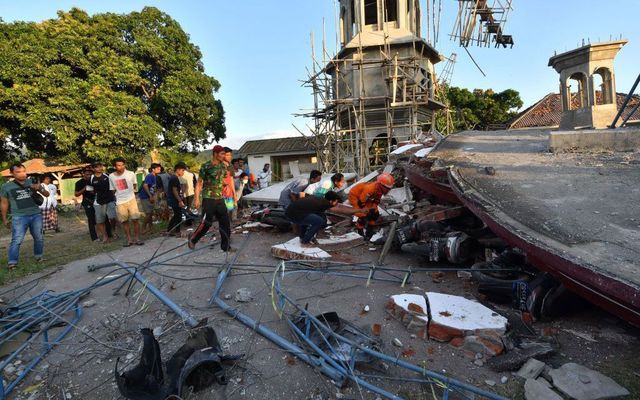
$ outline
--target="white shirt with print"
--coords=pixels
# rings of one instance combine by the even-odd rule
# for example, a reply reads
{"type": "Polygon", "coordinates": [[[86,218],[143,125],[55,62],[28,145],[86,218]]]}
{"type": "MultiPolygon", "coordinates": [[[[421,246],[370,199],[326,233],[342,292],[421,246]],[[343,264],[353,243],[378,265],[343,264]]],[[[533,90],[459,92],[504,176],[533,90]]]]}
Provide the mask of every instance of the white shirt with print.
{"type": "Polygon", "coordinates": [[[108,175],[109,179],[110,190],[115,190],[116,204],[122,204],[127,202],[135,198],[134,184],[137,184],[136,175],[131,171],[125,170],[122,175],[117,175],[115,172],[108,175]]]}

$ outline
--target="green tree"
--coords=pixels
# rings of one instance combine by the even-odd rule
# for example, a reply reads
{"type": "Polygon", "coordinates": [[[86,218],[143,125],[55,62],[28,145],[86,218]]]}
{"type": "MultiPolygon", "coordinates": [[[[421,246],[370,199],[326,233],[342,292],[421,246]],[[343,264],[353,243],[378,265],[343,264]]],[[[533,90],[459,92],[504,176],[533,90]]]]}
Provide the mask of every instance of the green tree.
{"type": "Polygon", "coordinates": [[[0,23],[0,149],[3,157],[8,158],[11,152],[27,150],[29,156],[55,157],[70,162],[95,159],[107,160],[121,155],[134,162],[154,148],[161,147],[182,151],[205,145],[225,137],[224,112],[221,102],[213,95],[219,90],[220,82],[205,74],[200,52],[177,22],[168,15],[153,7],[145,7],[142,11],[125,14],[104,13],[91,16],[77,8],[58,13],[58,18],[36,23],[28,22],[0,23]]]}
{"type": "Polygon", "coordinates": [[[454,132],[463,130],[472,129],[484,130],[488,129],[493,125],[503,124],[517,114],[517,110],[522,107],[523,103],[518,92],[512,89],[508,89],[498,93],[490,89],[485,90],[477,89],[470,91],[468,89],[450,86],[443,89],[444,100],[450,108],[442,112],[436,117],[436,125],[439,130],[444,131],[446,124],[446,111],[451,116],[454,132]]]}

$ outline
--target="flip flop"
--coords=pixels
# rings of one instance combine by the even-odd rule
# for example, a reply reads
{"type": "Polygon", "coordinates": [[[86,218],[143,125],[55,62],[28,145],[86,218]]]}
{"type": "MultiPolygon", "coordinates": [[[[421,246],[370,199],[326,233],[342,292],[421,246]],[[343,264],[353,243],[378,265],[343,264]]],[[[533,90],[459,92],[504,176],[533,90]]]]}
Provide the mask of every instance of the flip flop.
{"type": "Polygon", "coordinates": [[[140,241],[137,241],[132,244],[139,246],[145,245],[144,244],[144,242],[140,241]]]}
{"type": "Polygon", "coordinates": [[[123,243],[123,247],[129,247],[133,244],[129,242],[128,242],[124,244],[123,243]]]}

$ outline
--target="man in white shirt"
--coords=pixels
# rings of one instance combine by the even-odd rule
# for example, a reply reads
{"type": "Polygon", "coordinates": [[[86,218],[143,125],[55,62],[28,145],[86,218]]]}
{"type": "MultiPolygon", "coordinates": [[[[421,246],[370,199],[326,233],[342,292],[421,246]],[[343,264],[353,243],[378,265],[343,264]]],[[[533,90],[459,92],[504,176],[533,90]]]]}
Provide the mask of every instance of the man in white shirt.
{"type": "Polygon", "coordinates": [[[121,157],[114,159],[113,164],[115,171],[109,175],[109,185],[116,198],[116,211],[117,217],[123,228],[127,241],[124,245],[126,247],[133,245],[141,245],[145,244],[139,239],[140,233],[140,228],[139,223],[140,215],[135,194],[137,183],[135,174],[131,171],[126,170],[125,160],[121,157]],[[129,224],[129,220],[133,224],[134,232],[134,240],[132,241],[129,224]]]}
{"type": "Polygon", "coordinates": [[[265,163],[263,170],[259,172],[257,176],[258,184],[258,188],[259,190],[267,188],[270,184],[272,176],[272,172],[270,168],[270,164],[268,162],[266,165],[265,163]]]}

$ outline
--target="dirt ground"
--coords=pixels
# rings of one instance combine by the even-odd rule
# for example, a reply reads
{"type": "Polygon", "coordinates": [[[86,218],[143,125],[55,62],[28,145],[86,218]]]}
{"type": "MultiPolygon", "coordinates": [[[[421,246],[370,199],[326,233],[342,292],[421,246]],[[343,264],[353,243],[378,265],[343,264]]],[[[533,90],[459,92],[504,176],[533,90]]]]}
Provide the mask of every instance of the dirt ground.
{"type": "MultiPolygon", "coordinates": [[[[187,397],[193,399],[377,399],[377,395],[351,384],[339,389],[317,371],[208,303],[220,268],[211,264],[226,262],[224,254],[204,240],[194,252],[187,250],[184,238],[147,238],[145,246],[124,248],[117,244],[99,250],[108,250],[99,254],[82,253],[91,243],[80,220],[63,228],[57,247],[64,250],[66,242],[80,241],[79,254],[63,251],[76,259],[55,270],[51,268],[16,280],[0,289],[0,296],[5,304],[49,290],[59,293],[89,286],[101,276],[118,273],[117,267],[88,272],[87,267],[117,260],[137,265],[165,252],[158,260],[170,260],[143,272],[147,278],[196,319],[206,318],[216,331],[225,353],[245,355],[227,370],[228,386],[217,386],[187,397]]],[[[114,380],[114,368],[117,358],[121,372],[138,363],[141,344],[139,330],[146,327],[160,331],[159,340],[164,362],[186,339],[187,329],[184,323],[155,297],[137,284],[124,296],[126,286],[114,295],[122,280],[93,290],[83,301],[95,300],[95,305],[84,308],[82,318],[71,332],[8,397],[12,399],[121,399],[114,380]]],[[[509,373],[497,373],[485,366],[478,366],[461,351],[446,344],[413,337],[400,322],[388,316],[384,307],[389,295],[435,291],[477,298],[474,284],[448,272],[437,282],[419,268],[430,267],[422,258],[391,252],[385,260],[385,266],[415,271],[404,288],[396,282],[373,281],[366,286],[366,273],[354,272],[359,278],[324,276],[311,273],[299,274],[283,279],[285,293],[314,313],[337,311],[340,317],[366,329],[375,323],[382,324],[381,337],[385,353],[514,399],[523,398],[523,382],[509,373]],[[401,348],[392,344],[394,338],[402,343],[401,348]],[[367,304],[371,311],[362,312],[367,304]],[[489,387],[487,380],[497,382],[489,387]]],[[[631,398],[640,398],[640,352],[638,331],[612,316],[593,307],[581,312],[550,323],[535,323],[534,328],[556,339],[561,349],[545,362],[555,368],[569,361],[579,363],[608,375],[632,392],[631,398]]],[[[273,310],[271,292],[273,272],[278,261],[269,254],[271,245],[289,240],[294,235],[271,232],[234,233],[231,244],[240,249],[232,274],[226,281],[222,291],[225,301],[286,338],[293,340],[293,334],[273,310]],[[236,302],[233,296],[240,287],[250,289],[251,302],[236,302]]],[[[348,263],[372,262],[378,258],[381,248],[371,251],[366,244],[350,243],[329,250],[335,260],[348,263]]],[[[430,388],[407,383],[379,382],[387,389],[409,399],[433,399],[430,388]]],[[[392,365],[373,365],[373,372],[402,377],[411,375],[392,365]]],[[[501,314],[511,312],[507,306],[488,304],[501,314]]],[[[52,238],[47,237],[48,249],[54,247],[52,238]]]]}

